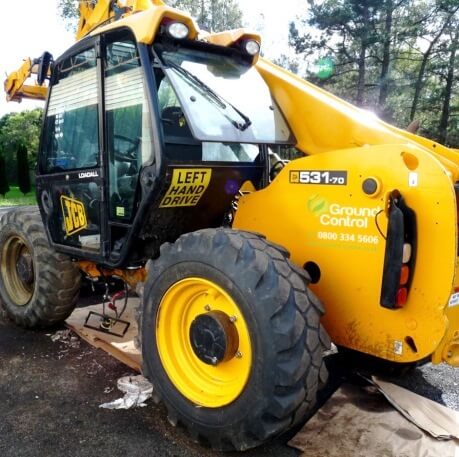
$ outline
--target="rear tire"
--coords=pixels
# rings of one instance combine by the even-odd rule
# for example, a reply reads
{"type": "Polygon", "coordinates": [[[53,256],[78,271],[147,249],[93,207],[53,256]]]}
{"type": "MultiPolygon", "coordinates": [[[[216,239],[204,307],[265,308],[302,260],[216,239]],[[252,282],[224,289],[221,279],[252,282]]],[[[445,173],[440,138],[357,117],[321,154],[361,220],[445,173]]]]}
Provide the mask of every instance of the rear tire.
{"type": "Polygon", "coordinates": [[[165,402],[171,424],[183,423],[195,441],[206,443],[219,450],[246,450],[279,435],[302,421],[313,410],[319,385],[325,382],[327,373],[322,357],[324,348],[329,347],[329,339],[319,322],[323,309],[319,301],[307,288],[308,275],[285,258],[286,251],[255,234],[228,229],[207,229],[181,236],[175,243],[162,245],[159,259],[148,263],[148,275],[143,294],[143,304],[139,325],[145,375],[153,382],[156,400],[165,402]],[[196,323],[204,314],[207,319],[213,311],[234,314],[239,346],[232,357],[223,359],[211,367],[200,360],[193,346],[187,322],[196,323]]]}
{"type": "Polygon", "coordinates": [[[81,276],[77,267],[67,256],[57,253],[50,248],[40,215],[37,208],[16,208],[3,215],[0,221],[0,300],[7,314],[17,325],[27,328],[37,328],[49,327],[65,320],[71,313],[75,307],[78,300],[81,276]]]}

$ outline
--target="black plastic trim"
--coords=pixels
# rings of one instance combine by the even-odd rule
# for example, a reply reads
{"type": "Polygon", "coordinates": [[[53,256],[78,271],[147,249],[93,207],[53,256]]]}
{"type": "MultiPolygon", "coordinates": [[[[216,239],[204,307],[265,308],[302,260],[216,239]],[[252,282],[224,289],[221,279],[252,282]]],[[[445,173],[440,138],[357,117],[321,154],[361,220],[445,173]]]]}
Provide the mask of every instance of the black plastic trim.
{"type": "Polygon", "coordinates": [[[405,242],[411,244],[411,256],[409,262],[406,263],[410,270],[409,280],[405,286],[409,292],[414,274],[414,268],[416,259],[417,243],[417,227],[416,214],[406,203],[404,199],[398,190],[392,191],[389,203],[389,219],[387,231],[386,242],[384,265],[380,301],[381,306],[393,310],[398,309],[397,304],[397,292],[400,287],[400,276],[403,263],[403,248],[405,242]]]}

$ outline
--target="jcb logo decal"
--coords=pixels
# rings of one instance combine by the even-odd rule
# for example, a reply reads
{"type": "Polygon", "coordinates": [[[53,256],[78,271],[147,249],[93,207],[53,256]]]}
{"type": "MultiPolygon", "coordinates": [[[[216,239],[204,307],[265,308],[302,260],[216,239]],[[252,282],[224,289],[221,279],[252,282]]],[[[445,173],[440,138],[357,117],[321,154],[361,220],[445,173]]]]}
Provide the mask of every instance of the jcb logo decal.
{"type": "Polygon", "coordinates": [[[84,206],[80,201],[67,197],[62,195],[60,199],[63,213],[64,217],[65,229],[67,235],[69,236],[74,234],[86,228],[87,228],[87,219],[84,206]]]}

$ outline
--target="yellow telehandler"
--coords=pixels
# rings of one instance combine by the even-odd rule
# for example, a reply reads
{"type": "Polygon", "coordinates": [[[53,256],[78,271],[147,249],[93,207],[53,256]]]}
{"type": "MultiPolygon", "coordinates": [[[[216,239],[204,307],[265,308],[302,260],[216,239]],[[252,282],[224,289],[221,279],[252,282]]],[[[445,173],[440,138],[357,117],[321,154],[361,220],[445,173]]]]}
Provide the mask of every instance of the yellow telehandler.
{"type": "Polygon", "coordinates": [[[318,390],[328,377],[322,356],[332,340],[339,348],[361,352],[402,368],[425,360],[459,366],[459,295],[457,225],[458,151],[393,127],[259,57],[260,36],[242,29],[219,33],[204,33],[188,15],[164,5],[160,0],[81,1],[77,43],[56,60],[48,53],[35,60],[28,60],[4,82],[8,100],[18,101],[24,97],[47,98],[36,173],[37,208],[12,208],[0,220],[0,299],[10,317],[19,325],[30,328],[50,326],[67,318],[77,303],[82,276],[104,283],[114,275],[141,295],[138,321],[144,373],[154,385],[154,398],[166,404],[171,423],[183,423],[193,439],[209,443],[213,448],[244,450],[271,439],[300,423],[312,411],[318,390]],[[303,157],[288,162],[282,159],[284,152],[294,150],[303,157]],[[36,73],[37,83],[28,85],[27,77],[36,73]]]}

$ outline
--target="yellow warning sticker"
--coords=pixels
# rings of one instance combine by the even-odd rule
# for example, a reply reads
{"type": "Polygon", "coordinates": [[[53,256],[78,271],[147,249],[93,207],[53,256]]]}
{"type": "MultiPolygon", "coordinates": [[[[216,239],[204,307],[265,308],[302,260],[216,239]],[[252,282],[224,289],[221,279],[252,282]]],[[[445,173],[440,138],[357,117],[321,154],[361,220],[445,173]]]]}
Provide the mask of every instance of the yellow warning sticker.
{"type": "Polygon", "coordinates": [[[183,207],[196,206],[202,196],[206,190],[210,182],[211,178],[212,170],[203,168],[195,169],[179,169],[177,168],[173,170],[172,182],[159,207],[183,207]]]}
{"type": "Polygon", "coordinates": [[[70,236],[82,230],[87,228],[87,219],[83,203],[77,200],[70,198],[66,196],[62,195],[60,198],[64,218],[65,230],[67,235],[70,236]]]}

